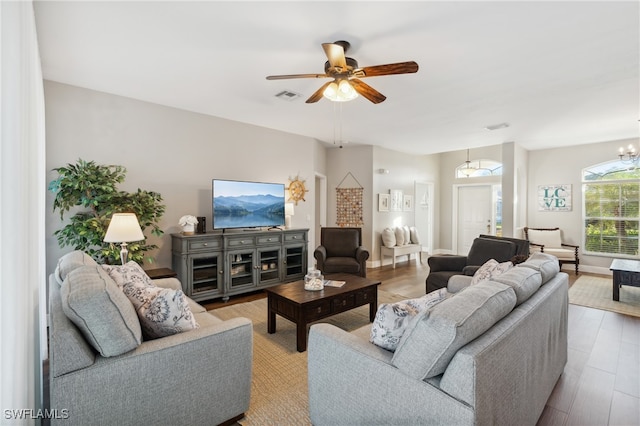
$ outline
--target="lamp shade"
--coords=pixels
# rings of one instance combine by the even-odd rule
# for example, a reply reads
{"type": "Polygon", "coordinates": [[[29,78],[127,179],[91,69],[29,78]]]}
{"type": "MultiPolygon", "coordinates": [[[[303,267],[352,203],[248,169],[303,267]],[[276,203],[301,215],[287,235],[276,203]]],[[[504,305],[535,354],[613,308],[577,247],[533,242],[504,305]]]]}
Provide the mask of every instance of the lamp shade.
{"type": "Polygon", "coordinates": [[[112,217],[108,228],[104,238],[104,242],[115,243],[139,241],[144,240],[144,236],[136,216],[134,213],[115,213],[112,217]]]}
{"type": "Polygon", "coordinates": [[[285,203],[285,212],[284,210],[285,215],[294,215],[294,204],[292,203],[285,203]]]}

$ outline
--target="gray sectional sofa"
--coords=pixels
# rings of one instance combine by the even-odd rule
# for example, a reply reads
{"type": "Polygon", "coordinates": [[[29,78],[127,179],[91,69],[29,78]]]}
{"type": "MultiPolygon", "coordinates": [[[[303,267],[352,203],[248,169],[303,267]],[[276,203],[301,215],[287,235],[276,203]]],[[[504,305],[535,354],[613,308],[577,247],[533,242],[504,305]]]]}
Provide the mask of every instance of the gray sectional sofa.
{"type": "Polygon", "coordinates": [[[557,259],[552,256],[534,255],[525,262],[490,280],[469,287],[470,277],[461,277],[468,280],[466,284],[458,282],[455,294],[416,316],[405,331],[395,353],[369,343],[370,325],[349,333],[328,324],[312,325],[309,336],[308,359],[309,406],[311,420],[315,426],[330,425],[535,425],[567,361],[568,275],[559,271],[557,259]]]}
{"type": "MultiPolygon", "coordinates": [[[[252,323],[244,317],[223,321],[208,313],[203,307],[188,299],[190,309],[199,325],[196,329],[151,340],[138,341],[140,329],[135,312],[122,292],[92,259],[82,252],[74,252],[63,257],[49,280],[49,304],[50,316],[49,331],[50,407],[61,414],[50,423],[69,425],[140,425],[218,424],[242,417],[249,407],[252,369],[252,323]],[[70,305],[70,282],[73,278],[83,280],[74,287],[83,294],[70,305]],[[76,321],[83,321],[80,327],[69,319],[70,308],[76,321]],[[81,306],[84,300],[91,305],[81,306]]],[[[174,278],[154,280],[155,286],[180,290],[180,282],[174,278]]]]}

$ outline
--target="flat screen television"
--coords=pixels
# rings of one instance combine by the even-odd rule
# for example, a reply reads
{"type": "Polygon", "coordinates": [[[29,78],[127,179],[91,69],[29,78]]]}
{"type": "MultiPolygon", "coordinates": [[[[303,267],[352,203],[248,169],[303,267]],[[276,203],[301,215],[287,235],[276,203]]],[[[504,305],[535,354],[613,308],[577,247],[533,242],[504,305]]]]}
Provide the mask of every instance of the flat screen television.
{"type": "Polygon", "coordinates": [[[278,183],[256,182],[212,179],[212,188],[213,229],[242,228],[271,227],[282,226],[285,222],[285,185],[278,183]]]}

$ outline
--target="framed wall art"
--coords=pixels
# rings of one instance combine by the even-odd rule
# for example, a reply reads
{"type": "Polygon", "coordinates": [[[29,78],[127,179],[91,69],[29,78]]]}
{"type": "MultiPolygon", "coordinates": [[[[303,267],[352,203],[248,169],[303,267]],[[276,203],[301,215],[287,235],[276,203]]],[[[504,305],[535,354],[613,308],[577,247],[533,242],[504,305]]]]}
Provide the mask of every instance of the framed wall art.
{"type": "Polygon", "coordinates": [[[402,211],[403,207],[403,191],[401,190],[390,190],[390,211],[402,211]]]}
{"type": "Polygon", "coordinates": [[[382,194],[378,194],[378,211],[383,212],[388,212],[389,210],[389,202],[390,198],[389,194],[384,194],[380,193],[382,194]]]}
{"type": "Polygon", "coordinates": [[[403,210],[406,211],[413,211],[413,196],[411,195],[404,195],[403,202],[403,210]]]}
{"type": "Polygon", "coordinates": [[[538,211],[572,211],[572,184],[556,184],[554,185],[542,185],[538,186],[538,211]]]}

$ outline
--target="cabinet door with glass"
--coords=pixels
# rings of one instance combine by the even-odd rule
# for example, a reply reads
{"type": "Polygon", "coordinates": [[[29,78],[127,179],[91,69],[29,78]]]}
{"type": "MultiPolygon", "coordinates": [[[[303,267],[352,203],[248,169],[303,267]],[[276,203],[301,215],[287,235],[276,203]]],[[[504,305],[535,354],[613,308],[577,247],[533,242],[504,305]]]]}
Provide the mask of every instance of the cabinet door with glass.
{"type": "Polygon", "coordinates": [[[281,260],[281,246],[273,246],[271,247],[266,247],[257,249],[258,262],[257,267],[257,277],[256,281],[259,286],[277,283],[280,281],[281,260]]]}
{"type": "Polygon", "coordinates": [[[226,281],[227,287],[225,293],[233,294],[238,290],[245,290],[251,287],[256,287],[255,274],[256,266],[254,249],[239,249],[227,252],[227,265],[226,281]]]}
{"type": "Polygon", "coordinates": [[[191,287],[187,293],[195,299],[200,300],[214,297],[222,294],[224,286],[223,287],[224,275],[223,258],[221,252],[211,252],[207,253],[192,254],[187,256],[188,267],[187,269],[191,275],[187,280],[191,287]]]}
{"type": "Polygon", "coordinates": [[[284,257],[283,261],[284,265],[282,273],[283,274],[281,279],[284,281],[291,281],[301,279],[303,278],[307,270],[307,246],[305,242],[304,244],[288,244],[283,247],[284,257]]]}

